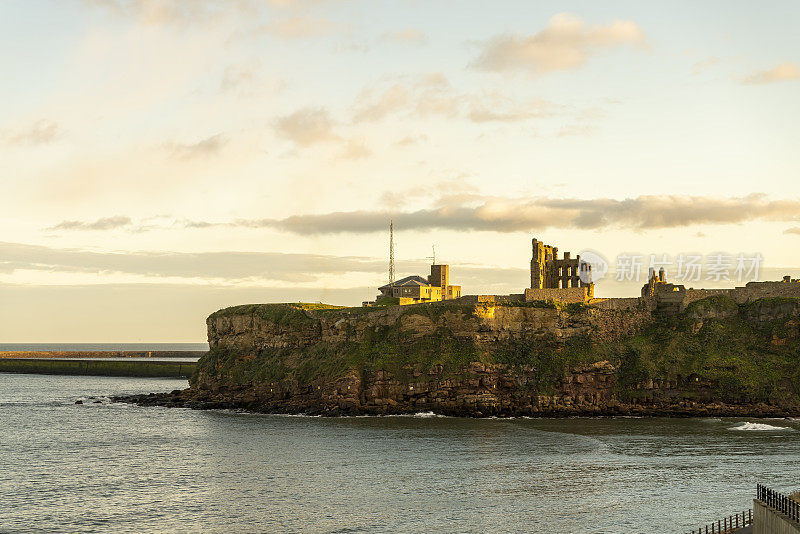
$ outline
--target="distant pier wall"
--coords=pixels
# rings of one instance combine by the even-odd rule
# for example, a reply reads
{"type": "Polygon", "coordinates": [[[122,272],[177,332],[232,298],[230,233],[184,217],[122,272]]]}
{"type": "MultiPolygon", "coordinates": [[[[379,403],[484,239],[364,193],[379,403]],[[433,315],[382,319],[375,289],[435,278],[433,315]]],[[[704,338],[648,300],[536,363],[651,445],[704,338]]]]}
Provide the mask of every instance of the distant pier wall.
{"type": "Polygon", "coordinates": [[[174,361],[146,361],[138,360],[124,361],[101,359],[103,358],[89,360],[69,359],[58,360],[39,358],[1,358],[0,363],[0,372],[40,374],[114,376],[135,377],[163,377],[190,378],[196,367],[196,362],[174,361]]]}
{"type": "Polygon", "coordinates": [[[201,358],[206,352],[204,351],[0,351],[0,359],[9,358],[146,358],[150,357],[155,358],[201,358]]]}

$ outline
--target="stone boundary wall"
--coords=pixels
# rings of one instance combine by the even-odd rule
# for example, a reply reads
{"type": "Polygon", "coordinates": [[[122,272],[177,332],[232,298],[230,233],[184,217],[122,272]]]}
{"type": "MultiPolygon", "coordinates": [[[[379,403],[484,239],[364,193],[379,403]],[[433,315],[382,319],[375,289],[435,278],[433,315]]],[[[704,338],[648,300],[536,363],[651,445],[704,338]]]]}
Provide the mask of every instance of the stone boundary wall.
{"type": "Polygon", "coordinates": [[[525,294],[511,294],[509,295],[465,295],[455,299],[451,299],[448,301],[468,304],[482,304],[505,303],[514,303],[525,302],[525,294]]]}
{"type": "Polygon", "coordinates": [[[731,289],[687,289],[684,302],[684,306],[699,300],[718,295],[726,295],[733,299],[737,304],[741,305],[756,300],[764,298],[787,297],[800,298],[800,283],[796,282],[768,281],[764,282],[750,282],[743,287],[738,287],[731,289]]]}
{"type": "Polygon", "coordinates": [[[644,300],[638,297],[632,298],[598,298],[589,300],[589,304],[601,309],[622,311],[623,310],[634,310],[644,306],[644,300]]]}
{"type": "Polygon", "coordinates": [[[526,301],[525,294],[512,294],[508,295],[495,295],[495,302],[502,303],[520,303],[526,301]]]}
{"type": "Polygon", "coordinates": [[[151,358],[155,359],[162,358],[199,358],[206,354],[206,351],[159,351],[156,350],[152,351],[0,351],[0,359],[13,358],[32,358],[55,359],[72,358],[91,359],[114,358],[151,358]]]}
{"type": "Polygon", "coordinates": [[[791,282],[769,281],[767,282],[750,282],[744,287],[738,287],[734,289],[731,295],[734,300],[739,304],[743,304],[755,300],[763,298],[786,297],[800,298],[800,282],[791,282]]]}
{"type": "Polygon", "coordinates": [[[525,302],[538,301],[549,301],[565,303],[587,303],[590,297],[589,292],[589,287],[573,287],[571,288],[529,288],[525,289],[525,302]]]}
{"type": "Polygon", "coordinates": [[[683,305],[685,306],[693,302],[718,295],[725,295],[734,298],[733,293],[735,289],[687,289],[685,295],[683,305]]]}
{"type": "MultiPolygon", "coordinates": [[[[466,295],[450,301],[468,304],[476,304],[513,303],[539,301],[568,303],[587,303],[600,309],[613,310],[635,310],[647,305],[647,301],[639,297],[623,298],[592,298],[589,287],[574,287],[572,288],[526,288],[524,294],[497,295],[466,295]]],[[[719,295],[728,296],[740,305],[762,298],[785,297],[800,298],[800,282],[766,281],[768,282],[751,282],[743,287],[716,289],[687,289],[681,305],[681,310],[692,302],[719,295]]]]}

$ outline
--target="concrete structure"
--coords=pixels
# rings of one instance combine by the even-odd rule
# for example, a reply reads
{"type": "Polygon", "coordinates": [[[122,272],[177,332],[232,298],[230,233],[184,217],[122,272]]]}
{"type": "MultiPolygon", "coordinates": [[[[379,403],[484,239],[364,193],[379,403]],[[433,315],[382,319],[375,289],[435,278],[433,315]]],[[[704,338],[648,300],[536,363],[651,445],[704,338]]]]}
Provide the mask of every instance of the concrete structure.
{"type": "Polygon", "coordinates": [[[525,301],[539,300],[565,303],[582,302],[587,302],[594,297],[594,285],[591,279],[591,264],[581,261],[579,255],[573,259],[570,252],[565,252],[563,258],[558,259],[558,248],[541,242],[534,238],[532,242],[532,257],[530,265],[531,279],[531,287],[525,290],[525,301]]]}
{"type": "Polygon", "coordinates": [[[753,510],[753,534],[800,534],[800,524],[794,521],[788,516],[769,507],[764,503],[758,499],[754,499],[753,510]]]}
{"type": "MultiPolygon", "coordinates": [[[[390,297],[399,299],[399,304],[403,305],[456,299],[461,297],[461,286],[449,284],[449,265],[433,264],[431,268],[431,272],[427,279],[416,275],[409,276],[378,288],[380,293],[377,298],[390,297]]],[[[371,303],[363,303],[367,306],[371,303]]]]}

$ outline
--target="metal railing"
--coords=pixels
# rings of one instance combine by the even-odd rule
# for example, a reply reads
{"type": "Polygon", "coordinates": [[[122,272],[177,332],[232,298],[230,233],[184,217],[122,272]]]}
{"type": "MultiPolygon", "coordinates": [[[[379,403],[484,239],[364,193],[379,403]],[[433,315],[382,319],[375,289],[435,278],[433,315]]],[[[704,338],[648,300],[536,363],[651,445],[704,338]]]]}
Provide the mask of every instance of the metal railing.
{"type": "Polygon", "coordinates": [[[740,513],[734,514],[703,526],[696,530],[692,530],[690,534],[727,534],[735,532],[736,530],[752,524],[752,510],[747,510],[740,513]]]}
{"type": "Polygon", "coordinates": [[[786,516],[791,520],[800,524],[800,503],[790,497],[770,489],[760,484],[757,487],[757,499],[771,509],[786,516]]]}

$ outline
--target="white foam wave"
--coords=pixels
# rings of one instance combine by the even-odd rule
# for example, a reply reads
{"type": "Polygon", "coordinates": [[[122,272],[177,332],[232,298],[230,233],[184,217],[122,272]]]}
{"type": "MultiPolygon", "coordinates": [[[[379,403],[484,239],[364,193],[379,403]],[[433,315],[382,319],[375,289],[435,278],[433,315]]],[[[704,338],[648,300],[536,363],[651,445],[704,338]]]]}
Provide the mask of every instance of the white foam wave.
{"type": "Polygon", "coordinates": [[[432,411],[429,411],[425,412],[418,412],[413,415],[413,417],[420,418],[427,418],[444,417],[446,417],[438,414],[437,414],[432,411]]]}
{"type": "Polygon", "coordinates": [[[775,426],[763,423],[757,423],[745,422],[740,425],[733,427],[729,428],[729,430],[746,431],[781,431],[794,430],[790,427],[775,426]]]}

